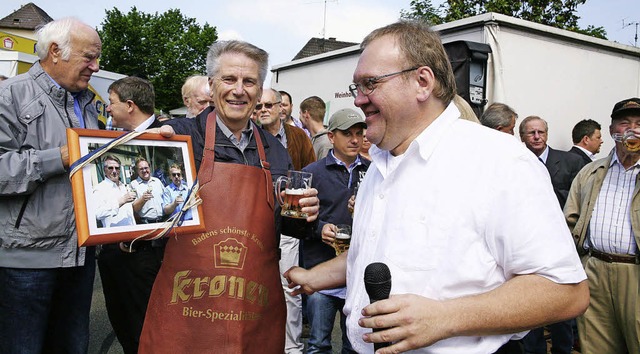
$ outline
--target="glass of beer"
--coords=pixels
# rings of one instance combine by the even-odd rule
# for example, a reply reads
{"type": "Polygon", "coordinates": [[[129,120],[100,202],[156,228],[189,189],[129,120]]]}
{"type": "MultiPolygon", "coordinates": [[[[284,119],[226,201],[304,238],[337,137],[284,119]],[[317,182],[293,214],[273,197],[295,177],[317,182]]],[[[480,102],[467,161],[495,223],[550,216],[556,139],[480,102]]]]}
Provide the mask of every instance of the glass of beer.
{"type": "Polygon", "coordinates": [[[311,188],[312,174],[313,173],[289,170],[286,177],[284,176],[279,177],[276,182],[276,195],[281,206],[282,206],[281,213],[282,216],[300,219],[306,219],[309,214],[302,212],[299,200],[303,197],[305,189],[311,188]],[[285,186],[285,197],[282,201],[281,192],[283,183],[285,186]]]}
{"type": "Polygon", "coordinates": [[[335,250],[337,256],[343,253],[349,248],[351,236],[351,225],[341,224],[336,226],[336,235],[333,246],[335,250]]]}
{"type": "Polygon", "coordinates": [[[618,133],[611,134],[615,141],[622,142],[626,149],[631,152],[635,152],[640,151],[640,137],[633,130],[629,129],[622,134],[618,133]]]}

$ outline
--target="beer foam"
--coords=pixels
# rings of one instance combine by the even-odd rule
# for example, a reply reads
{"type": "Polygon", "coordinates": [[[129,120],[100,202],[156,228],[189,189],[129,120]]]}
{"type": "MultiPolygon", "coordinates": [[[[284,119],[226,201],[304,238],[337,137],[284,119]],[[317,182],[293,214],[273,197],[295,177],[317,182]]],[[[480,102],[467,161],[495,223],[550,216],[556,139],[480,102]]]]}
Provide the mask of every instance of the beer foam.
{"type": "Polygon", "coordinates": [[[350,239],[351,237],[351,235],[344,233],[337,233],[336,236],[336,238],[341,239],[350,239]]]}
{"type": "Polygon", "coordinates": [[[305,189],[301,188],[297,189],[286,189],[285,192],[286,194],[291,195],[303,195],[305,189]]]}

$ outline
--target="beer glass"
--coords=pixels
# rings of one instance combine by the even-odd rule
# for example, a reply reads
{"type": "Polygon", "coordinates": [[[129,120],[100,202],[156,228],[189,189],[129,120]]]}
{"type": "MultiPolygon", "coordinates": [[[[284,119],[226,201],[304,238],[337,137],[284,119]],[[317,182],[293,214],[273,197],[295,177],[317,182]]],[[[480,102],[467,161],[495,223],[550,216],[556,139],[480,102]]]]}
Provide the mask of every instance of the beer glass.
{"type": "Polygon", "coordinates": [[[299,201],[303,196],[305,189],[311,188],[312,174],[313,173],[289,170],[286,177],[281,175],[277,180],[276,187],[277,191],[276,195],[281,206],[282,206],[281,213],[282,216],[300,219],[306,219],[309,215],[301,211],[302,207],[300,206],[299,201]],[[283,181],[285,185],[285,199],[282,201],[281,192],[283,181]]]}
{"type": "Polygon", "coordinates": [[[349,248],[351,236],[351,226],[349,225],[341,224],[336,226],[336,235],[333,246],[335,250],[337,256],[343,253],[349,248]]]}
{"type": "Polygon", "coordinates": [[[612,134],[612,137],[615,141],[622,142],[628,151],[632,152],[636,152],[640,150],[640,137],[633,130],[629,129],[622,134],[618,133],[612,134]]]}

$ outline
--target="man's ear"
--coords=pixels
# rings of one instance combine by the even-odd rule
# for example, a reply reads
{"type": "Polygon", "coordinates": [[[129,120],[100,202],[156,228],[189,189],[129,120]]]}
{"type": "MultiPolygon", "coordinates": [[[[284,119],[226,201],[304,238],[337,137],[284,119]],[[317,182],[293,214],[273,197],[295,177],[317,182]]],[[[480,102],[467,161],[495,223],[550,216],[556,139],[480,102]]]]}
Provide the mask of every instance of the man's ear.
{"type": "Polygon", "coordinates": [[[57,63],[58,61],[62,59],[61,50],[58,45],[57,43],[53,42],[49,47],[48,54],[51,58],[53,63],[57,63]]]}
{"type": "Polygon", "coordinates": [[[418,90],[417,99],[420,101],[426,101],[429,97],[434,89],[436,84],[435,77],[431,68],[427,66],[423,66],[417,69],[417,86],[418,90]]]}
{"type": "Polygon", "coordinates": [[[327,134],[327,136],[332,144],[334,143],[334,133],[331,131],[330,130],[327,134]]]}

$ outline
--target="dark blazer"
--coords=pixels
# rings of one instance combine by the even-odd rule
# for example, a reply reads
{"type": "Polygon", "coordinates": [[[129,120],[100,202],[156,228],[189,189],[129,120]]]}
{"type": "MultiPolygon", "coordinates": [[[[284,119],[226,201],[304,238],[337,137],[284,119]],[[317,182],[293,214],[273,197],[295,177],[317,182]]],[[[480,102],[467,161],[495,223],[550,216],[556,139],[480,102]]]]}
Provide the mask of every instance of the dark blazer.
{"type": "Polygon", "coordinates": [[[560,204],[561,208],[564,208],[571,184],[576,175],[586,164],[581,158],[572,153],[553,149],[549,147],[549,152],[545,166],[549,172],[554,190],[560,204]]]}
{"type": "Polygon", "coordinates": [[[575,146],[574,146],[567,152],[572,153],[581,157],[585,164],[585,165],[591,162],[592,162],[591,158],[582,150],[575,146]]]}

